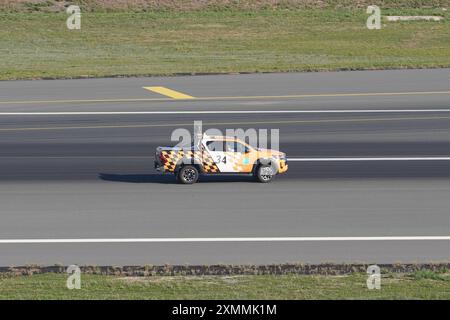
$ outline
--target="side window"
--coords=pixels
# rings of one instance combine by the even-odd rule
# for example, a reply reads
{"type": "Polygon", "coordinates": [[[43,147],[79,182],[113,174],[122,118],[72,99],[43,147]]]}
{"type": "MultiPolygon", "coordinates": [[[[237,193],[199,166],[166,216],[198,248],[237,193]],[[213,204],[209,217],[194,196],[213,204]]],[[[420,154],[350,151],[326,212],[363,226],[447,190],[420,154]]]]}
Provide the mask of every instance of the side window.
{"type": "Polygon", "coordinates": [[[249,152],[249,151],[248,147],[247,147],[241,143],[237,142],[236,143],[236,152],[245,153],[249,152]]]}
{"type": "Polygon", "coordinates": [[[236,141],[227,141],[226,144],[226,151],[229,152],[247,153],[249,151],[247,147],[241,143],[236,141]]]}
{"type": "Polygon", "coordinates": [[[236,148],[235,143],[234,141],[226,141],[225,144],[226,149],[224,150],[227,152],[236,152],[236,148]]]}
{"type": "Polygon", "coordinates": [[[219,152],[224,150],[223,147],[223,141],[219,141],[213,140],[211,141],[207,141],[206,145],[209,150],[212,151],[219,151],[219,152]]]}

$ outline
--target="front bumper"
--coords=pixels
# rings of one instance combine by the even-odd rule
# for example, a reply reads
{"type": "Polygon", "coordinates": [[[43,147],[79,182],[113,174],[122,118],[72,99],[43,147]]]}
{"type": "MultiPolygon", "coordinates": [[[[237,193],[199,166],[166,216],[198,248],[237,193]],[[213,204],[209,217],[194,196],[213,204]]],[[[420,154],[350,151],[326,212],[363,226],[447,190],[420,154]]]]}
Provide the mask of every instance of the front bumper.
{"type": "Polygon", "coordinates": [[[279,168],[278,173],[283,173],[287,171],[288,169],[288,167],[287,160],[280,160],[279,163],[279,168]]]}

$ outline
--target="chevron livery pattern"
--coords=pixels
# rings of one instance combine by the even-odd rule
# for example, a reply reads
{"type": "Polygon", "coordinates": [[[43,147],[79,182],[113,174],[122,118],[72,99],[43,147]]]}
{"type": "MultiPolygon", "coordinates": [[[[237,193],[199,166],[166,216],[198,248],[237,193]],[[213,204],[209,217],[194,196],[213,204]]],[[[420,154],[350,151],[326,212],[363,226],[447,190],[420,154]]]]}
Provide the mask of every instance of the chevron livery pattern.
{"type": "Polygon", "coordinates": [[[218,167],[210,155],[205,152],[200,151],[168,150],[166,151],[161,151],[162,155],[165,160],[163,165],[166,172],[175,172],[176,167],[179,162],[183,159],[187,159],[191,161],[191,163],[202,163],[203,168],[204,172],[211,173],[219,173],[220,171],[218,167]]]}

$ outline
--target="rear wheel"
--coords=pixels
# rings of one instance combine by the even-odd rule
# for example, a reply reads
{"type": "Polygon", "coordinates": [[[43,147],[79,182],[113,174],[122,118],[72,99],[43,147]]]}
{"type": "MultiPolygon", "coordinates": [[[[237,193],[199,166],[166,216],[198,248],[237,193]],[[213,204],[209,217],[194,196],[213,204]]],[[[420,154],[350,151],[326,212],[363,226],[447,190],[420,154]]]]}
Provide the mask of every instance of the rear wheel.
{"type": "Polygon", "coordinates": [[[190,165],[186,165],[181,168],[178,172],[177,178],[179,183],[184,184],[192,184],[198,181],[199,173],[196,167],[190,165]]]}
{"type": "Polygon", "coordinates": [[[271,181],[275,175],[276,173],[272,165],[264,165],[262,164],[258,166],[255,173],[255,176],[258,181],[262,183],[267,183],[271,181]]]}

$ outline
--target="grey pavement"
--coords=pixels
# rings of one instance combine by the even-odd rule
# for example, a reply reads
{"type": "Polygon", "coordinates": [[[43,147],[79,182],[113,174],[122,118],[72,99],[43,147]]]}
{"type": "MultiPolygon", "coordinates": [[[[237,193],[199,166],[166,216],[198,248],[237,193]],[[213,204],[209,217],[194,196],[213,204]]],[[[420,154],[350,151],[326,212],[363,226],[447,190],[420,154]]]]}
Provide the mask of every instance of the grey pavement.
{"type": "MultiPolygon", "coordinates": [[[[193,120],[204,120],[204,128],[280,128],[280,148],[291,157],[379,157],[450,156],[450,85],[450,69],[429,70],[204,76],[189,77],[28,81],[0,82],[0,239],[119,238],[247,237],[450,236],[450,161],[290,162],[289,172],[267,185],[254,182],[251,177],[202,177],[200,183],[192,186],[177,185],[172,176],[157,174],[152,167],[155,146],[171,144],[170,134],[177,126],[191,129],[193,120]],[[449,109],[449,113],[441,112],[356,113],[334,114],[213,114],[218,110],[266,110],[393,109],[449,109]],[[166,115],[2,115],[1,112],[134,111],[158,111],[173,110],[181,113],[166,115]],[[141,86],[164,86],[198,97],[213,97],[209,100],[176,101],[145,90],[141,86]],[[207,114],[182,114],[189,110],[212,111],[207,114]],[[339,95],[348,93],[375,93],[361,96],[339,95]],[[117,100],[113,101],[79,101],[88,100],[117,100]]],[[[449,241],[417,241],[287,242],[233,243],[212,242],[208,243],[44,244],[0,244],[0,265],[17,265],[29,263],[49,264],[60,263],[129,265],[148,263],[190,263],[367,262],[371,263],[449,261],[450,257],[449,241]]]]}

